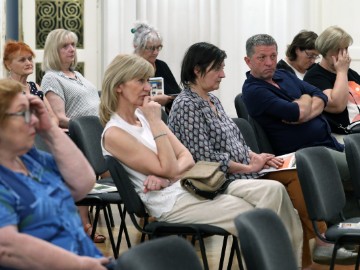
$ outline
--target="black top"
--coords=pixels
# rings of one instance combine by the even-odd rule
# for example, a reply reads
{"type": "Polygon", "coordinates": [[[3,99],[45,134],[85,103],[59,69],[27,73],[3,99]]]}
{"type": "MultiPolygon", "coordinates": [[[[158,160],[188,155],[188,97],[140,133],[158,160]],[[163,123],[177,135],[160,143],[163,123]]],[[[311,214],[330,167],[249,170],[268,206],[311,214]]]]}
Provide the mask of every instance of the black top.
{"type": "Polygon", "coordinates": [[[277,64],[276,68],[279,69],[287,70],[288,71],[295,75],[296,75],[294,70],[283,60],[281,59],[277,64]]]}
{"type": "Polygon", "coordinates": [[[164,84],[165,94],[169,95],[170,94],[179,94],[181,90],[175,78],[167,64],[163,61],[157,59],[156,58],[155,63],[156,68],[155,77],[163,77],[164,81],[164,84]]]}
{"type": "MultiPolygon", "coordinates": [[[[320,66],[320,64],[315,64],[312,68],[308,70],[303,80],[317,87],[323,91],[327,89],[333,89],[336,79],[336,74],[329,71],[320,66]]],[[[339,126],[345,127],[350,124],[349,115],[347,106],[344,111],[340,113],[335,113],[323,112],[327,119],[330,125],[332,132],[341,134],[345,134],[344,129],[339,126]]],[[[349,68],[347,76],[349,82],[355,82],[360,85],[360,75],[353,70],[349,68]]]]}
{"type": "MultiPolygon", "coordinates": [[[[164,90],[166,95],[175,94],[179,94],[181,91],[181,89],[176,81],[176,80],[170,69],[166,63],[164,61],[156,59],[155,64],[156,68],[155,77],[162,77],[164,80],[164,90]]],[[[170,110],[173,102],[169,102],[165,107],[168,114],[170,110]]]]}

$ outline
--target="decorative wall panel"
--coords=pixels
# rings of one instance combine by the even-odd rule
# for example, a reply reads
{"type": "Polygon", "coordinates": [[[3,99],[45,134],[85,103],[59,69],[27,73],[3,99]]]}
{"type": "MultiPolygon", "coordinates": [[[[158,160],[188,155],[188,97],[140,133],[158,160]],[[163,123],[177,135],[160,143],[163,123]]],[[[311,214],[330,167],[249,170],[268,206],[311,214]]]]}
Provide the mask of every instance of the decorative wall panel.
{"type": "Polygon", "coordinates": [[[78,41],[77,48],[83,48],[84,42],[83,36],[84,34],[84,27],[83,23],[84,11],[84,0],[36,0],[36,49],[43,49],[47,35],[51,31],[58,28],[62,28],[73,31],[77,34],[79,40],[78,41]]]}

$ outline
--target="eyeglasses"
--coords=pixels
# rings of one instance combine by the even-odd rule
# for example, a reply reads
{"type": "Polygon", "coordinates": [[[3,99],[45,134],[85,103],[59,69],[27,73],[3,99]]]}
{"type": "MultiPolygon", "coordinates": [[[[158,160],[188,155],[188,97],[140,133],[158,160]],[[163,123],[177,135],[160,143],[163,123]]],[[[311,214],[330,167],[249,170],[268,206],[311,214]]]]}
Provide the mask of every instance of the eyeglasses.
{"type": "Polygon", "coordinates": [[[6,116],[19,116],[24,117],[25,123],[28,124],[29,124],[31,119],[32,113],[30,110],[31,109],[26,109],[28,110],[12,113],[5,113],[6,116]]]}
{"type": "Polygon", "coordinates": [[[308,59],[311,59],[316,60],[320,58],[320,56],[315,54],[310,54],[312,53],[307,52],[307,50],[304,50],[305,53],[308,59]]]}
{"type": "Polygon", "coordinates": [[[163,46],[164,45],[161,45],[157,46],[145,47],[145,50],[154,52],[155,50],[160,51],[162,50],[163,46]]]}

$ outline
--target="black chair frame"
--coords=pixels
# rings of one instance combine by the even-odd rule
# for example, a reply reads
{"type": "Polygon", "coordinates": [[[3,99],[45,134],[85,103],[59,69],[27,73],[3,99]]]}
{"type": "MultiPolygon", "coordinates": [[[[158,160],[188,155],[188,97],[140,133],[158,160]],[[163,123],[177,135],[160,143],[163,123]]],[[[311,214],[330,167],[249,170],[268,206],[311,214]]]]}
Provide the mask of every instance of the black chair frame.
{"type": "MultiPolygon", "coordinates": [[[[231,234],[224,230],[224,229],[206,224],[186,224],[172,223],[153,221],[150,222],[149,217],[141,200],[130,180],[127,172],[121,163],[113,157],[109,156],[104,156],[112,177],[123,200],[129,216],[137,230],[142,233],[141,241],[144,241],[146,235],[150,239],[162,236],[177,235],[185,237],[186,236],[191,236],[193,245],[197,241],[198,241],[205,270],[209,269],[206,253],[204,241],[203,239],[208,236],[217,235],[223,236],[223,242],[219,265],[219,269],[223,268],[225,254],[228,238],[231,234]],[[140,225],[138,218],[143,219],[143,225],[140,225]]],[[[236,253],[240,269],[243,269],[240,251],[237,239],[234,235],[229,260],[228,269],[231,269],[231,266],[234,253],[235,251],[236,253]]]]}
{"type": "MultiPolygon", "coordinates": [[[[305,203],[316,234],[322,241],[335,244],[330,265],[330,269],[334,269],[337,250],[341,247],[348,244],[356,245],[360,245],[360,229],[349,229],[339,227],[339,223],[360,223],[360,217],[345,219],[343,211],[346,201],[343,186],[337,166],[333,158],[326,147],[321,146],[305,148],[300,150],[295,153],[298,174],[305,200],[305,203]],[[325,236],[318,230],[317,221],[333,222],[336,217],[340,220],[326,229],[325,236]]],[[[359,269],[360,257],[360,248],[356,262],[355,269],[359,269]]]]}
{"type": "MultiPolygon", "coordinates": [[[[100,175],[108,170],[107,165],[102,154],[101,145],[101,136],[103,129],[98,116],[83,116],[73,119],[71,119],[69,123],[69,136],[83,153],[93,168],[98,182],[106,184],[114,185],[113,179],[109,178],[99,179],[100,175]]],[[[96,197],[102,199],[102,204],[97,203],[93,205],[92,200],[86,200],[89,204],[86,206],[96,206],[96,212],[100,209],[103,210],[109,237],[115,259],[118,257],[120,247],[123,233],[124,233],[128,248],[132,247],[125,221],[126,213],[126,209],[121,206],[123,202],[118,192],[115,193],[104,193],[96,194],[96,197]],[[111,227],[114,227],[114,222],[111,210],[111,204],[117,205],[121,221],[119,231],[117,242],[116,245],[113,235],[111,227]]],[[[93,230],[91,234],[92,238],[94,237],[98,219],[96,213],[93,221],[93,230]]],[[[85,205],[84,202],[77,202],[83,205],[85,205]]]]}

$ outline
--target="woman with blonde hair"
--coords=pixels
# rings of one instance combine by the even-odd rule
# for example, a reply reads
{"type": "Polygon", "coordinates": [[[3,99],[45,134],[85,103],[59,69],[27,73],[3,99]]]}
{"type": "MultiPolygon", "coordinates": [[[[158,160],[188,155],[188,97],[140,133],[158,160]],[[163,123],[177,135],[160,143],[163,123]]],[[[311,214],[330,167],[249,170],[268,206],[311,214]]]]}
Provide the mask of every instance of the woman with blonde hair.
{"type": "MultiPolygon", "coordinates": [[[[360,96],[358,90],[360,86],[360,75],[350,67],[351,60],[348,48],[353,42],[352,37],[344,30],[337,26],[330,26],[320,34],[315,43],[316,48],[322,56],[322,60],[307,72],[304,78],[305,81],[317,87],[327,95],[328,101],[323,113],[326,117],[330,125],[332,133],[343,134],[347,134],[346,127],[352,123],[360,120],[360,96]]],[[[337,135],[336,137],[341,140],[343,136],[337,135]]]]}
{"type": "MultiPolygon", "coordinates": [[[[42,79],[41,85],[47,98],[59,120],[60,127],[68,129],[69,120],[80,116],[98,116],[98,108],[100,100],[96,87],[75,69],[77,65],[77,53],[76,46],[78,39],[75,33],[71,31],[63,29],[55,29],[48,34],[44,48],[44,54],[42,68],[45,73],[42,79]]],[[[82,205],[79,209],[84,225],[85,230],[90,236],[92,229],[88,216],[88,207],[82,205]]],[[[105,235],[95,234],[94,242],[103,243],[106,239],[105,235]]]]}
{"type": "Polygon", "coordinates": [[[105,127],[102,137],[102,144],[103,154],[114,156],[124,165],[135,188],[150,215],[160,221],[183,223],[195,223],[208,224],[220,227],[235,235],[237,234],[234,222],[234,218],[239,214],[255,208],[270,208],[279,215],[287,228],[299,265],[301,265],[302,232],[300,220],[282,184],[274,181],[255,181],[251,180],[229,181],[227,189],[212,200],[202,199],[190,193],[181,186],[179,179],[184,173],[194,165],[194,161],[189,151],[175,136],[161,119],[161,105],[151,100],[149,96],[151,89],[148,79],[153,76],[154,70],[151,64],[139,56],[133,55],[118,55],[108,66],[104,75],[100,107],[100,120],[105,127]]]}
{"type": "Polygon", "coordinates": [[[64,29],[55,29],[48,34],[44,48],[44,53],[42,65],[42,69],[45,73],[42,79],[41,85],[44,92],[60,122],[60,127],[64,128],[68,128],[69,119],[81,116],[93,115],[98,116],[98,110],[99,100],[98,91],[94,85],[75,69],[77,65],[77,53],[76,46],[78,39],[75,33],[64,29]]]}

